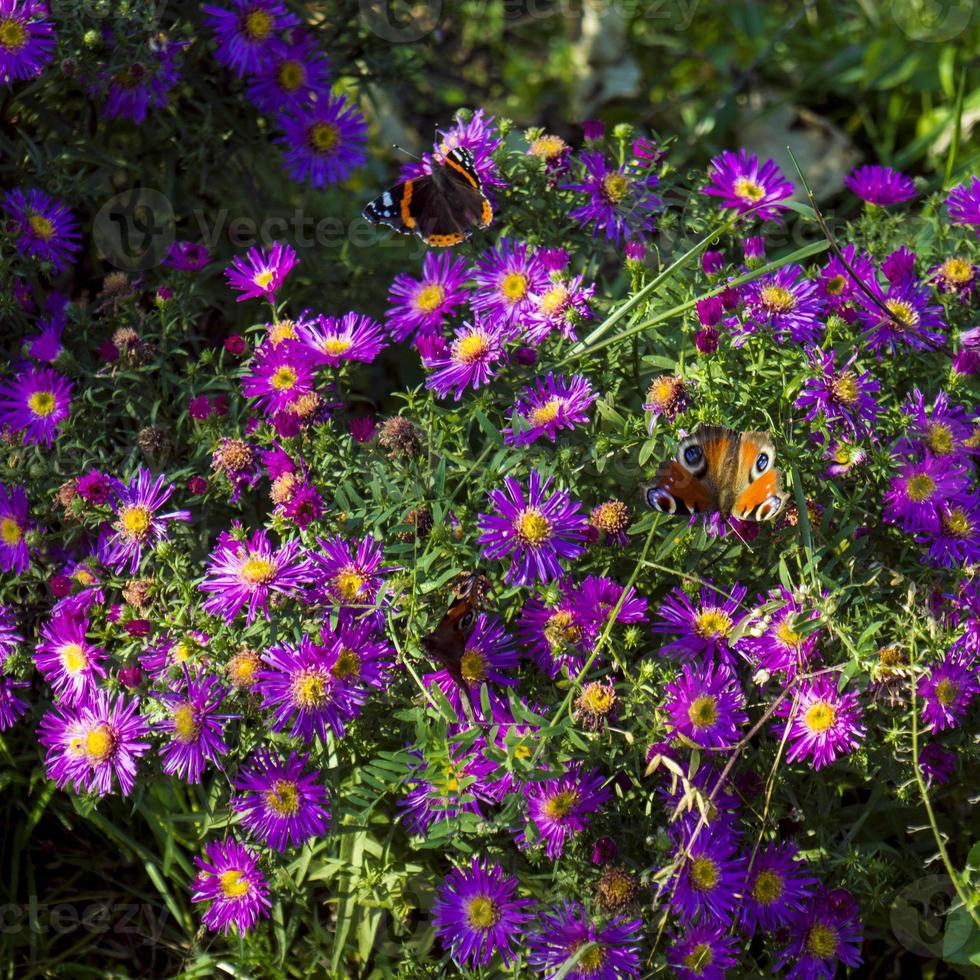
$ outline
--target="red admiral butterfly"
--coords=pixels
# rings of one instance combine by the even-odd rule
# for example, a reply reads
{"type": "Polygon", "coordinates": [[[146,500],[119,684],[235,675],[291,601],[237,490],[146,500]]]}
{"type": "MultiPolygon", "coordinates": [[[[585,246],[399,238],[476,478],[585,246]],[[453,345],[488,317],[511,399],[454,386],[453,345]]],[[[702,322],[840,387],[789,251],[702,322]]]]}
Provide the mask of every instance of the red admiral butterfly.
{"type": "Polygon", "coordinates": [[[492,207],[482,191],[480,179],[475,169],[472,154],[466,148],[456,147],[446,153],[443,164],[433,161],[432,173],[407,180],[386,191],[364,208],[363,217],[374,223],[385,224],[402,233],[415,233],[430,246],[439,247],[453,246],[468,238],[475,227],[486,228],[493,218],[492,207]]]}

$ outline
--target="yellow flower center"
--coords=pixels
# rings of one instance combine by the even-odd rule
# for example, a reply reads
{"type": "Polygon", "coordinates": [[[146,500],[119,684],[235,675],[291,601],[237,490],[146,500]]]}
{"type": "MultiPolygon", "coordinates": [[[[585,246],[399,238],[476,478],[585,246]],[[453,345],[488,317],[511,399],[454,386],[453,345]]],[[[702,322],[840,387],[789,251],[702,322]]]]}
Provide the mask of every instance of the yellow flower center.
{"type": "Polygon", "coordinates": [[[228,870],[221,873],[219,877],[220,887],[223,894],[226,898],[240,898],[248,894],[250,890],[250,885],[242,872],[235,870],[228,870]]]}
{"type": "Polygon", "coordinates": [[[74,674],[84,669],[88,664],[88,658],[84,648],[80,643],[66,643],[62,646],[59,652],[61,662],[67,672],[74,674]]]}
{"type": "Polygon", "coordinates": [[[567,301],[569,296],[568,290],[564,284],[557,284],[551,288],[548,292],[543,295],[539,303],[539,312],[547,316],[552,316],[561,310],[567,301]]]}
{"type": "Polygon", "coordinates": [[[649,400],[656,404],[663,405],[668,403],[675,397],[676,391],[676,383],[674,379],[669,377],[665,377],[655,381],[650,390],[649,395],[649,400]]]}
{"type": "Polygon", "coordinates": [[[324,675],[314,670],[307,669],[299,672],[294,679],[291,686],[291,692],[294,700],[301,708],[308,709],[316,708],[324,704],[327,699],[327,680],[324,675]]]}
{"type": "Polygon", "coordinates": [[[752,897],[762,905],[770,905],[780,898],[784,890],[784,880],[776,871],[767,869],[758,874],[752,888],[752,897]]]}
{"type": "Polygon", "coordinates": [[[461,338],[454,343],[453,350],[455,360],[461,363],[471,363],[482,359],[490,349],[485,337],[479,333],[472,333],[461,338]]]}
{"type": "Polygon", "coordinates": [[[936,484],[931,477],[923,473],[910,478],[907,485],[907,494],[910,500],[917,502],[922,502],[928,500],[933,494],[936,488],[936,484]]]}
{"type": "Polygon", "coordinates": [[[236,687],[244,688],[251,687],[255,681],[255,675],[260,666],[260,662],[256,654],[251,651],[243,651],[234,655],[228,663],[227,668],[230,679],[236,687]]]}
{"type": "Polygon", "coordinates": [[[604,716],[609,713],[615,703],[616,697],[614,688],[597,682],[593,682],[585,685],[580,698],[580,705],[589,713],[598,716],[604,716]]]}
{"type": "Polygon", "coordinates": [[[270,378],[270,383],[273,388],[280,391],[286,391],[291,389],[296,385],[298,378],[297,372],[292,368],[284,364],[276,370],[270,378]]]}
{"type": "Polygon", "coordinates": [[[151,512],[147,507],[136,505],[123,508],[119,516],[119,524],[123,532],[129,537],[140,541],[147,535],[151,525],[151,512]]]}
{"type": "Polygon", "coordinates": [[[735,182],[733,188],[735,196],[745,201],[754,203],[762,199],[765,195],[765,188],[761,185],[753,181],[746,177],[740,177],[735,182]]]}
{"type": "Polygon", "coordinates": [[[93,765],[103,762],[112,755],[115,745],[115,739],[111,729],[107,724],[103,723],[88,732],[85,737],[85,753],[93,765]]]}
{"type": "Polygon", "coordinates": [[[529,286],[529,282],[526,276],[521,273],[514,272],[507,275],[500,281],[500,290],[506,300],[513,303],[522,299],[526,296],[529,286]]]}
{"type": "Polygon", "coordinates": [[[12,17],[0,18],[0,48],[10,53],[14,53],[25,47],[27,40],[27,30],[21,21],[12,17]]]}
{"type": "Polygon", "coordinates": [[[583,973],[586,975],[598,975],[605,963],[606,959],[606,950],[604,946],[600,945],[596,945],[584,953],[577,962],[576,972],[583,973]]]}
{"type": "Polygon", "coordinates": [[[323,122],[317,122],[310,127],[309,134],[312,147],[317,151],[324,154],[333,153],[340,143],[340,131],[334,124],[323,122]]]}
{"type": "Polygon", "coordinates": [[[94,576],[89,570],[82,566],[78,568],[73,572],[72,576],[80,585],[85,586],[91,585],[94,581],[94,576]]]}
{"type": "Polygon", "coordinates": [[[905,301],[890,299],[885,302],[886,308],[901,322],[905,325],[914,327],[919,323],[919,316],[911,304],[905,301]]]}
{"type": "Polygon", "coordinates": [[[299,793],[297,784],[289,780],[280,779],[275,782],[265,795],[266,806],[280,817],[292,817],[299,811],[299,793]]]}
{"type": "Polygon", "coordinates": [[[719,868],[715,861],[706,856],[698,856],[691,861],[690,877],[693,887],[699,891],[706,892],[715,888],[718,883],[720,876],[719,868]]]}
{"type": "Polygon", "coordinates": [[[547,541],[551,533],[551,525],[549,520],[541,511],[534,508],[527,508],[518,515],[513,527],[523,543],[531,547],[536,547],[547,541]]]}
{"type": "Polygon", "coordinates": [[[956,682],[946,677],[936,685],[936,698],[945,708],[954,703],[958,694],[958,686],[956,682]]]}
{"type": "Polygon", "coordinates": [[[776,634],[779,640],[787,647],[796,648],[800,645],[802,638],[801,634],[795,631],[790,624],[790,617],[788,616],[782,622],[776,630],[776,634]]]}
{"type": "Polygon", "coordinates": [[[849,406],[854,404],[857,400],[859,396],[859,389],[856,378],[851,372],[843,372],[834,379],[831,384],[831,389],[836,400],[841,403],[849,406]]]}
{"type": "Polygon", "coordinates": [[[335,678],[342,680],[359,677],[361,673],[361,660],[357,652],[351,649],[344,647],[338,657],[332,668],[332,673],[335,678]]]}
{"type": "Polygon", "coordinates": [[[275,564],[267,559],[258,557],[249,557],[242,565],[239,571],[239,578],[245,584],[253,587],[270,582],[275,574],[275,564]]]}
{"type": "Polygon", "coordinates": [[[546,801],[543,807],[544,812],[547,817],[554,820],[560,820],[566,818],[575,808],[580,800],[577,790],[565,790],[557,793],[546,801]]]}
{"type": "Polygon", "coordinates": [[[760,293],[760,298],[763,305],[772,312],[783,313],[790,312],[796,307],[797,299],[792,292],[780,286],[771,285],[763,288],[760,293]]]}
{"type": "Polygon", "coordinates": [[[479,684],[486,678],[488,665],[487,659],[482,652],[476,649],[467,649],[461,658],[461,672],[464,680],[471,684],[479,684]]]}
{"type": "Polygon", "coordinates": [[[826,924],[819,923],[810,928],[806,941],[806,949],[809,954],[817,958],[829,959],[835,956],[839,945],[839,937],[837,931],[826,924]]]}
{"type": "Polygon", "coordinates": [[[612,173],[605,176],[602,181],[603,192],[608,201],[613,204],[617,204],[625,197],[629,190],[630,182],[625,175],[617,173],[612,173]]]}
{"type": "Polygon", "coordinates": [[[926,441],[933,452],[938,455],[950,455],[954,450],[954,439],[953,434],[949,427],[940,423],[933,423],[928,426],[926,437],[926,441]]]}
{"type": "Polygon", "coordinates": [[[940,274],[947,282],[957,285],[961,285],[969,282],[973,276],[973,268],[971,263],[966,259],[958,257],[951,257],[942,263],[940,269],[940,274]]]}
{"type": "Polygon", "coordinates": [[[437,283],[432,283],[422,288],[414,297],[413,304],[417,311],[423,313],[431,313],[438,309],[443,303],[445,299],[445,291],[442,285],[437,283]]]}
{"type": "Polygon", "coordinates": [[[496,925],[500,918],[499,910],[493,900],[484,895],[479,895],[466,902],[465,914],[468,923],[472,928],[486,930],[496,925]]]}
{"type": "Polygon", "coordinates": [[[529,154],[535,156],[548,160],[554,159],[560,156],[565,150],[567,145],[562,138],[551,134],[546,134],[532,141],[529,148],[529,154]]]}
{"type": "Polygon", "coordinates": [[[804,716],[804,723],[810,731],[818,734],[828,731],[836,722],[836,708],[827,701],[818,701],[809,707],[804,716]]]}
{"type": "Polygon", "coordinates": [[[321,346],[321,350],[326,354],[332,356],[339,356],[347,352],[353,345],[353,341],[349,339],[335,337],[324,340],[321,346]]]}
{"type": "Polygon", "coordinates": [[[576,624],[572,613],[566,610],[559,610],[552,614],[546,622],[543,631],[550,646],[553,651],[564,645],[577,643],[581,638],[581,628],[576,624]]]}
{"type": "Polygon", "coordinates": [[[251,39],[255,41],[265,40],[273,30],[273,19],[267,12],[259,9],[255,9],[245,14],[243,25],[244,33],[251,39]]]}
{"type": "Polygon", "coordinates": [[[275,346],[285,340],[293,340],[297,339],[296,325],[292,320],[284,319],[273,325],[270,325],[268,329],[268,336],[271,343],[275,346]]]}
{"type": "Polygon", "coordinates": [[[280,66],[278,72],[278,79],[280,87],[287,92],[294,92],[300,88],[305,82],[306,78],[306,69],[302,62],[294,60],[286,60],[280,66]]]}
{"type": "Polygon", "coordinates": [[[174,662],[179,664],[185,662],[190,658],[192,650],[189,644],[185,641],[181,640],[176,643],[172,650],[171,655],[174,662]]]}
{"type": "Polygon", "coordinates": [[[37,237],[43,240],[48,240],[52,238],[54,234],[54,226],[52,222],[41,214],[35,213],[29,217],[29,223],[32,230],[37,237]]]}
{"type": "Polygon", "coordinates": [[[845,275],[838,274],[827,281],[825,286],[826,292],[830,295],[837,296],[843,293],[846,283],[845,275]]]}
{"type": "Polygon", "coordinates": [[[941,522],[944,533],[948,536],[964,539],[970,535],[972,529],[970,521],[966,512],[963,508],[953,507],[950,511],[942,516],[941,522]]]}
{"type": "Polygon", "coordinates": [[[707,639],[727,636],[732,629],[734,624],[731,618],[723,609],[705,609],[695,618],[695,631],[703,638],[707,639]]]}
{"type": "Polygon", "coordinates": [[[684,967],[696,976],[700,976],[704,974],[706,967],[710,966],[713,962],[713,953],[709,944],[701,943],[694,947],[690,953],[684,958],[683,963],[684,967]]]}
{"type": "Polygon", "coordinates": [[[267,269],[263,271],[255,274],[252,281],[259,289],[267,290],[275,277],[275,272],[271,269],[267,269]]]}
{"type": "Polygon", "coordinates": [[[333,586],[343,602],[354,602],[367,580],[365,576],[354,569],[347,569],[339,573],[334,577],[333,586]]]}
{"type": "Polygon", "coordinates": [[[186,702],[175,706],[172,715],[175,735],[178,741],[187,744],[195,741],[200,733],[200,725],[197,713],[192,705],[186,702]]]}
{"type": "Polygon", "coordinates": [[[32,413],[37,416],[43,418],[48,416],[55,410],[56,402],[54,393],[49,391],[36,391],[29,396],[27,404],[32,413]]]}
{"type": "Polygon", "coordinates": [[[548,401],[530,411],[526,417],[531,424],[537,426],[544,425],[556,418],[563,406],[564,401],[561,397],[555,396],[548,401]]]}
{"type": "Polygon", "coordinates": [[[6,546],[13,547],[20,543],[23,536],[22,530],[19,524],[13,519],[9,517],[0,519],[0,538],[6,546]]]}
{"type": "Polygon", "coordinates": [[[688,716],[690,721],[695,728],[706,728],[715,725],[718,719],[717,699],[709,695],[701,695],[692,702],[688,710],[688,716]]]}

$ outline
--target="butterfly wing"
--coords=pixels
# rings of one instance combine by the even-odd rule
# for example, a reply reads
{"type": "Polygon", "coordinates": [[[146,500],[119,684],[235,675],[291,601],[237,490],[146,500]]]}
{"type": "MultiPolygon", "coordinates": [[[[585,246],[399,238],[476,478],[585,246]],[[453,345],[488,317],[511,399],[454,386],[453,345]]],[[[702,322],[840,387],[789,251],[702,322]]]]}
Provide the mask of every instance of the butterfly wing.
{"type": "Polygon", "coordinates": [[[653,483],[644,487],[646,503],[652,508],[662,513],[688,515],[699,513],[716,509],[717,497],[710,486],[694,475],[680,463],[674,459],[661,464],[654,479],[653,483]]]}
{"type": "Polygon", "coordinates": [[[779,471],[775,467],[775,448],[769,435],[763,432],[747,432],[740,435],[737,467],[738,477],[736,493],[731,510],[732,516],[745,521],[763,521],[773,519],[781,510],[789,496],[782,491],[779,471]]]}

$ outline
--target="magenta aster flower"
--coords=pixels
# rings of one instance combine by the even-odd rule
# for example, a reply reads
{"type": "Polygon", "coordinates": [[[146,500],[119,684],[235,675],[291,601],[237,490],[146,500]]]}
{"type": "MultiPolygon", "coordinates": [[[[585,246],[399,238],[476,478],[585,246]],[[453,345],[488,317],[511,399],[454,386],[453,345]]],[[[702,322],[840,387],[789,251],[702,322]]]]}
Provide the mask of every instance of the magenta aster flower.
{"type": "MultiPolygon", "coordinates": [[[[564,776],[525,783],[525,789],[529,822],[534,824],[538,835],[544,842],[548,858],[553,861],[560,856],[567,842],[588,827],[588,815],[598,810],[611,797],[611,792],[605,787],[603,774],[595,769],[584,772],[578,764],[571,764],[564,776]]],[[[534,843],[526,828],[517,838],[518,845],[525,849],[534,843]]]]}
{"type": "Polygon", "coordinates": [[[969,180],[953,188],[949,193],[946,199],[947,213],[952,224],[977,228],[980,224],[980,176],[972,176],[969,180]]]}
{"type": "Polygon", "coordinates": [[[567,339],[578,340],[575,328],[578,323],[592,318],[591,302],[595,291],[594,285],[583,286],[583,276],[568,277],[552,272],[549,285],[544,292],[532,294],[534,308],[524,322],[524,338],[528,344],[538,345],[554,331],[567,339]]]}
{"type": "Polygon", "coordinates": [[[849,243],[841,248],[846,264],[834,254],[820,272],[820,282],[825,302],[836,312],[841,312],[849,304],[854,302],[861,293],[859,282],[867,283],[874,280],[876,273],[874,264],[868,255],[859,251],[855,245],[849,243]],[[848,267],[854,272],[853,277],[848,267]]]}
{"type": "Polygon", "coordinates": [[[369,618],[358,618],[352,611],[342,610],[334,630],[327,626],[321,627],[321,637],[325,645],[339,644],[339,653],[331,668],[331,672],[337,681],[350,686],[365,686],[384,689],[396,659],[396,653],[393,647],[375,631],[375,623],[369,618]]]}
{"type": "Polygon", "coordinates": [[[165,477],[161,475],[154,480],[149,469],[140,467],[127,485],[118,480],[113,480],[115,522],[103,526],[98,545],[98,560],[118,574],[127,566],[131,575],[137,571],[145,549],[149,551],[167,538],[167,525],[174,520],[189,521],[192,517],[190,511],[180,510],[164,514],[156,513],[171,497],[175,488],[174,484],[165,485],[165,477]]]}
{"type": "Polygon", "coordinates": [[[286,340],[277,344],[267,341],[259,348],[250,364],[248,373],[242,377],[241,384],[243,392],[246,396],[257,399],[258,405],[267,416],[274,416],[290,410],[298,400],[314,392],[315,374],[315,361],[306,345],[295,340],[286,340]]]}
{"type": "MultiPolygon", "coordinates": [[[[823,321],[824,305],[818,284],[805,276],[801,267],[794,265],[786,265],[770,274],[748,283],[744,288],[745,315],[758,327],[770,329],[778,342],[785,342],[788,338],[794,345],[819,343],[825,329],[823,321]]],[[[746,324],[744,328],[752,333],[752,328],[746,324]]]]}
{"type": "Polygon", "coordinates": [[[61,789],[71,784],[75,792],[91,792],[102,797],[112,792],[113,779],[117,779],[122,795],[128,796],[134,785],[138,759],[150,749],[150,742],[142,741],[149,733],[149,728],[138,712],[139,702],[120,696],[113,702],[105,690],[96,690],[85,702],[73,708],[59,705],[42,718],[38,732],[39,741],[46,749],[45,766],[48,777],[61,789]]]}
{"type": "Polygon", "coordinates": [[[346,361],[357,361],[370,364],[386,344],[381,325],[367,316],[351,312],[339,318],[320,315],[311,320],[305,320],[296,326],[298,338],[311,352],[315,362],[335,367],[346,361]]]}
{"type": "Polygon", "coordinates": [[[0,427],[8,427],[14,432],[22,434],[24,444],[39,444],[50,448],[58,435],[63,421],[69,416],[71,399],[72,383],[47,367],[37,367],[24,365],[18,375],[13,378],[0,383],[0,427]]]}
{"type": "Polygon", "coordinates": [[[455,337],[448,352],[424,362],[430,372],[424,384],[442,399],[454,391],[454,400],[459,401],[468,386],[476,389],[488,383],[497,374],[494,365],[504,357],[503,343],[504,331],[500,325],[490,326],[476,318],[472,324],[466,324],[456,330],[455,337]]]}
{"type": "Polygon", "coordinates": [[[743,889],[741,916],[743,926],[750,935],[760,930],[768,934],[788,925],[801,913],[813,894],[817,879],[808,873],[805,862],[800,859],[796,845],[792,842],[770,843],[756,854],[743,889]]]}
{"type": "Polygon", "coordinates": [[[563,184],[561,189],[573,191],[586,196],[585,202],[571,210],[568,217],[585,227],[591,225],[593,239],[601,233],[610,241],[616,244],[630,238],[652,234],[656,230],[653,214],[662,208],[662,200],[653,192],[660,180],[647,166],[638,166],[630,162],[617,166],[609,162],[602,153],[586,152],[580,155],[584,173],[580,181],[563,184]]]}
{"type": "Polygon", "coordinates": [[[843,367],[837,370],[834,350],[821,351],[813,348],[808,353],[811,365],[816,374],[804,381],[803,388],[795,403],[795,407],[807,410],[806,420],[821,420],[832,430],[848,430],[851,435],[861,438],[873,432],[880,410],[874,396],[880,389],[880,383],[867,372],[859,373],[852,368],[858,356],[856,350],[843,367]]]}
{"type": "Polygon", "coordinates": [[[966,453],[975,452],[977,447],[972,445],[974,434],[974,419],[961,406],[951,404],[947,393],[941,390],[936,395],[931,406],[927,405],[924,394],[916,387],[902,405],[902,413],[908,424],[906,436],[896,444],[894,451],[898,454],[919,455],[923,452],[936,457],[960,457],[966,453]]]}
{"type": "Polygon", "coordinates": [[[30,525],[28,515],[29,506],[24,486],[8,488],[0,482],[0,569],[20,575],[28,569],[30,561],[28,546],[25,537],[30,525]]]}
{"type": "Polygon", "coordinates": [[[258,867],[259,859],[257,854],[232,839],[222,841],[212,841],[205,846],[205,858],[194,857],[194,861],[200,870],[194,880],[191,901],[196,902],[211,902],[203,916],[204,925],[213,932],[221,931],[226,934],[233,929],[243,934],[253,927],[260,917],[268,917],[271,906],[266,878],[258,867]]]}
{"type": "Polygon", "coordinates": [[[980,498],[975,494],[964,494],[951,501],[940,504],[937,511],[938,530],[918,537],[919,542],[929,545],[928,558],[934,565],[949,568],[980,562],[980,498]]]}
{"type": "Polygon", "coordinates": [[[869,204],[883,207],[907,201],[917,196],[913,179],[888,167],[877,165],[869,165],[855,169],[844,180],[845,185],[856,195],[869,204]]]}
{"type": "Polygon", "coordinates": [[[397,275],[391,285],[388,295],[389,308],[386,315],[386,323],[394,341],[401,342],[416,333],[424,334],[438,331],[465,301],[468,295],[466,285],[469,274],[467,262],[445,250],[435,251],[429,250],[425,256],[420,280],[405,274],[397,275]]]}
{"type": "Polygon", "coordinates": [[[519,395],[511,416],[512,426],[503,430],[505,442],[525,446],[545,435],[554,444],[558,430],[574,428],[589,421],[588,408],[598,397],[587,378],[575,374],[568,380],[549,371],[546,377],[536,379],[533,385],[524,388],[519,395]],[[526,426],[515,432],[513,421],[518,417],[526,426]]]}
{"type": "Polygon", "coordinates": [[[549,284],[548,272],[535,249],[523,242],[505,239],[479,260],[471,273],[475,288],[470,300],[471,308],[490,324],[505,328],[508,338],[522,326],[523,320],[535,309],[533,295],[546,291],[549,284]]]}
{"type": "Polygon", "coordinates": [[[329,800],[319,772],[303,772],[309,762],[292,751],[285,761],[266,749],[262,749],[253,754],[234,779],[234,786],[238,793],[230,801],[230,808],[239,814],[241,824],[260,842],[280,852],[327,833],[330,826],[329,800]]]}
{"type": "Polygon", "coordinates": [[[820,611],[807,607],[783,586],[767,597],[760,597],[760,602],[783,602],[780,606],[766,615],[763,629],[756,634],[745,635],[738,641],[737,648],[753,665],[770,673],[782,673],[790,680],[800,671],[807,669],[818,656],[816,647],[820,631],[802,631],[801,624],[807,620],[813,621],[820,618],[820,611]]]}
{"type": "Polygon", "coordinates": [[[18,689],[27,688],[31,685],[26,681],[21,682],[15,681],[10,677],[0,675],[0,732],[5,731],[14,725],[27,710],[29,705],[15,693],[18,689]]]}
{"type": "Polygon", "coordinates": [[[405,180],[431,173],[434,165],[442,165],[451,149],[462,148],[467,150],[473,155],[474,167],[485,191],[506,186],[501,176],[493,155],[502,144],[494,117],[484,115],[484,109],[478,109],[467,120],[459,112],[449,130],[437,130],[438,137],[432,154],[425,154],[420,161],[407,162],[401,169],[401,179],[405,180]]]}
{"type": "Polygon", "coordinates": [[[958,297],[964,304],[968,301],[976,286],[980,267],[969,259],[961,255],[952,255],[930,268],[928,275],[928,281],[932,282],[940,293],[945,293],[958,297]]]}
{"type": "Polygon", "coordinates": [[[682,589],[674,589],[661,605],[659,611],[660,618],[651,628],[654,633],[679,634],[677,638],[661,648],[660,654],[677,657],[683,661],[690,661],[697,657],[711,657],[722,663],[734,664],[734,656],[728,639],[740,624],[745,615],[740,609],[748,588],[735,583],[728,594],[708,581],[700,591],[697,605],[682,589]]]}
{"type": "Polygon", "coordinates": [[[14,80],[25,80],[38,76],[51,59],[55,48],[55,40],[52,22],[48,19],[49,11],[47,3],[42,0],[0,0],[0,82],[10,85],[14,80]]]}
{"type": "Polygon", "coordinates": [[[312,104],[284,114],[279,118],[284,134],[275,141],[284,147],[284,161],[288,176],[294,180],[307,182],[315,188],[321,189],[344,180],[364,162],[367,125],[364,117],[355,105],[341,95],[327,97],[312,104]]]}
{"type": "Polygon", "coordinates": [[[16,615],[11,607],[0,604],[0,672],[3,672],[4,665],[9,656],[15,652],[24,639],[22,635],[18,632],[16,615]]]}
{"type": "Polygon", "coordinates": [[[271,115],[299,110],[311,101],[325,99],[329,94],[329,62],[323,53],[315,47],[310,37],[297,31],[291,31],[289,44],[275,39],[269,46],[266,58],[247,87],[247,95],[262,111],[271,115]]]}
{"type": "Polygon", "coordinates": [[[863,934],[859,913],[849,893],[841,889],[833,892],[824,890],[815,896],[802,914],[798,916],[793,924],[790,942],[775,964],[776,969],[787,967],[786,980],[828,980],[838,974],[840,962],[849,967],[856,967],[862,963],[861,950],[863,934]]]}
{"type": "Polygon", "coordinates": [[[575,602],[575,597],[572,593],[561,595],[555,604],[547,604],[534,595],[528,599],[518,621],[517,630],[519,642],[541,671],[554,680],[563,670],[572,678],[581,671],[594,645],[594,632],[580,618],[580,611],[575,602]]]}
{"type": "Polygon", "coordinates": [[[126,118],[137,125],[142,124],[151,108],[164,108],[169,103],[169,94],[181,76],[176,59],[189,43],[172,41],[159,34],[153,37],[139,59],[112,73],[100,72],[88,90],[94,96],[106,96],[101,112],[107,119],[126,118]]]}
{"type": "Polygon", "coordinates": [[[741,727],[747,722],[744,696],[733,673],[725,664],[710,664],[696,669],[690,664],[685,664],[679,677],[665,687],[669,698],[666,709],[671,718],[672,738],[677,739],[679,735],[698,746],[708,748],[724,748],[739,741],[741,727]]]}
{"type": "Polygon", "coordinates": [[[275,294],[282,284],[288,274],[299,262],[292,246],[278,242],[273,243],[267,252],[257,247],[250,248],[244,258],[236,257],[225,270],[225,276],[230,287],[241,293],[237,298],[238,303],[250,298],[265,297],[271,302],[275,302],[275,294]]]}
{"type": "Polygon", "coordinates": [[[708,169],[709,186],[703,188],[702,193],[721,198],[723,206],[735,210],[740,216],[748,214],[762,221],[769,220],[780,221],[779,212],[787,207],[783,202],[794,193],[794,185],[784,177],[773,160],[768,160],[760,167],[758,158],[743,148],[737,152],[725,151],[711,160],[708,169]]]}
{"type": "MultiPolygon", "coordinates": [[[[576,619],[590,633],[597,636],[604,630],[624,590],[622,586],[607,577],[586,576],[573,592],[573,606],[576,619]]],[[[616,623],[629,624],[639,623],[646,621],[647,599],[636,595],[635,589],[631,586],[623,600],[616,617],[616,623]]]]}
{"type": "MultiPolygon", "coordinates": [[[[31,189],[26,192],[16,187],[5,195],[2,207],[8,218],[7,229],[13,234],[15,247],[20,254],[44,262],[49,262],[56,273],[65,270],[80,246],[77,220],[65,205],[36,189],[31,189]]],[[[0,26],[4,20],[0,14],[0,26]]]]}
{"type": "Polygon", "coordinates": [[[887,522],[898,524],[908,533],[925,532],[935,534],[939,529],[939,509],[942,504],[956,499],[966,488],[966,478],[964,466],[947,457],[934,457],[927,454],[924,459],[907,462],[901,467],[898,476],[894,477],[884,498],[884,518],[887,522]]]}
{"type": "Polygon", "coordinates": [[[534,902],[516,897],[518,883],[515,877],[506,875],[500,865],[474,857],[469,868],[454,868],[439,887],[431,911],[434,929],[458,967],[471,969],[489,964],[497,953],[507,968],[517,955],[512,947],[521,945],[520,935],[533,915],[527,910],[534,902]]]}
{"type": "Polygon", "coordinates": [[[273,592],[287,597],[301,595],[309,574],[308,562],[300,557],[301,547],[298,541],[285,542],[278,549],[274,548],[265,530],[255,530],[247,542],[222,535],[210,557],[210,563],[204,580],[198,588],[209,595],[202,607],[208,614],[220,616],[230,624],[242,609],[246,608],[246,624],[251,625],[259,612],[268,616],[273,592]]]}
{"type": "Polygon", "coordinates": [[[922,715],[923,721],[933,733],[958,727],[961,723],[980,687],[975,664],[967,656],[955,652],[946,655],[939,663],[931,667],[926,675],[919,680],[917,687],[917,696],[923,700],[922,715]]]}
{"type": "Polygon", "coordinates": [[[183,272],[198,272],[209,263],[211,256],[206,244],[180,240],[174,242],[162,264],[183,272]]]}
{"type": "Polygon", "coordinates": [[[231,9],[208,4],[202,7],[205,23],[213,32],[218,43],[214,58],[239,75],[254,74],[267,64],[280,35],[285,31],[297,28],[300,22],[281,0],[228,0],[231,9]]]}
{"type": "Polygon", "coordinates": [[[642,918],[628,919],[624,916],[616,916],[601,925],[590,918],[579,902],[565,902],[540,916],[537,932],[529,938],[529,964],[535,968],[537,975],[549,980],[562,976],[570,980],[627,980],[641,976],[640,946],[643,930],[642,918]],[[594,944],[580,956],[576,964],[564,972],[568,962],[582,946],[594,944]]]}
{"type": "Polygon", "coordinates": [[[567,492],[558,490],[547,496],[553,477],[542,478],[537,471],[531,470],[526,494],[517,479],[506,477],[504,490],[493,490],[488,493],[494,513],[479,515],[478,520],[482,533],[477,542],[483,546],[483,557],[501,559],[511,556],[512,561],[505,578],[508,583],[529,584],[536,580],[546,582],[562,575],[561,560],[572,561],[585,551],[579,542],[584,539],[587,527],[587,518],[581,511],[581,504],[572,501],[567,492]]]}
{"type": "Polygon", "coordinates": [[[943,785],[949,781],[955,773],[958,759],[957,753],[949,751],[937,743],[932,742],[923,746],[919,754],[919,766],[928,786],[943,785]]]}
{"type": "MultiPolygon", "coordinates": [[[[809,759],[812,767],[817,770],[835,761],[839,756],[848,754],[858,746],[865,733],[858,694],[854,692],[838,693],[837,677],[823,673],[810,681],[800,684],[793,697],[782,701],[775,714],[787,718],[789,727],[787,761],[792,762],[802,759],[809,759]]],[[[773,728],[774,733],[782,734],[784,726],[777,723],[773,728]]]]}
{"type": "Polygon", "coordinates": [[[701,920],[720,924],[731,922],[739,909],[747,862],[738,854],[735,836],[721,829],[715,830],[707,826],[687,846],[687,857],[681,860],[671,879],[673,888],[671,904],[676,914],[684,921],[701,920]]]}
{"type": "Polygon", "coordinates": [[[105,653],[103,649],[90,643],[86,636],[89,626],[89,620],[68,615],[54,616],[42,626],[34,660],[36,666],[59,700],[70,706],[76,706],[84,702],[97,690],[98,678],[105,678],[106,673],[102,663],[105,659],[105,653]]]}
{"type": "Polygon", "coordinates": [[[688,927],[684,934],[674,934],[667,952],[667,960],[678,980],[725,980],[728,969],[736,965],[738,961],[738,941],[734,936],[730,936],[725,925],[705,921],[688,927]]]}
{"type": "Polygon", "coordinates": [[[891,283],[884,294],[875,279],[868,284],[891,315],[886,315],[882,309],[863,293],[858,297],[863,307],[858,313],[867,331],[866,346],[881,359],[884,353],[901,354],[904,347],[914,350],[927,350],[945,342],[944,334],[937,332],[945,327],[942,307],[929,304],[932,297],[928,287],[920,284],[913,277],[897,283],[891,283]]]}
{"type": "Polygon", "coordinates": [[[349,607],[374,607],[384,581],[384,574],[389,570],[382,566],[383,556],[383,545],[368,534],[357,544],[356,552],[352,550],[352,544],[337,535],[328,539],[316,538],[319,550],[308,553],[318,598],[322,601],[349,607]]]}

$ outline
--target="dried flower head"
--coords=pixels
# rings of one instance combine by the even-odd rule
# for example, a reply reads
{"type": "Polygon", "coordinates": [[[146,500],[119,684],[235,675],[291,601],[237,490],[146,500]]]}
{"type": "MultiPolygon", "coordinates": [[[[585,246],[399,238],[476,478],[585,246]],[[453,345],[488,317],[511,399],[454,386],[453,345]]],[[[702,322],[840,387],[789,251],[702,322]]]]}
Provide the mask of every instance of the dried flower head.
{"type": "Polygon", "coordinates": [[[385,420],[380,427],[378,437],[379,444],[386,450],[389,459],[408,459],[415,458],[421,455],[424,445],[421,433],[411,420],[402,416],[395,416],[385,420]]]}

